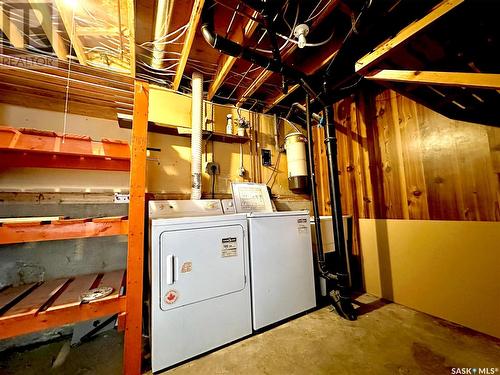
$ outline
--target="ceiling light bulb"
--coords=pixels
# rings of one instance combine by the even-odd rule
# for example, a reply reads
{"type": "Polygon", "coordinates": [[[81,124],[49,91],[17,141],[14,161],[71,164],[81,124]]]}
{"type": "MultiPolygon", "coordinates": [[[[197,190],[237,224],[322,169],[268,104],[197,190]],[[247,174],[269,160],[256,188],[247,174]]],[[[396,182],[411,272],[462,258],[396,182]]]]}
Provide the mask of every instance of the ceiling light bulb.
{"type": "Polygon", "coordinates": [[[64,0],[65,5],[70,8],[73,9],[75,9],[76,8],[78,4],[78,0],[64,0]]]}
{"type": "Polygon", "coordinates": [[[309,27],[305,24],[300,24],[295,27],[294,32],[294,36],[299,39],[298,40],[298,47],[303,49],[306,45],[307,41],[306,42],[306,37],[309,31],[309,27]]]}

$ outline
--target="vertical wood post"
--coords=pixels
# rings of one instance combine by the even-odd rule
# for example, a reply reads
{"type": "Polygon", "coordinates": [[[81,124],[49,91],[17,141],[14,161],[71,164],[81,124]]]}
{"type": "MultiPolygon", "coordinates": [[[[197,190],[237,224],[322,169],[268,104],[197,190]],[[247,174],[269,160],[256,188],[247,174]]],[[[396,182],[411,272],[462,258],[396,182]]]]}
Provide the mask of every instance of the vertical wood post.
{"type": "Polygon", "coordinates": [[[127,268],[126,293],[126,325],[125,329],[123,367],[124,374],[131,374],[136,375],[141,374],[142,350],[142,329],[143,285],[144,237],[145,203],[146,168],[147,128],[148,122],[148,109],[149,87],[147,83],[135,80],[134,89],[134,103],[131,145],[130,190],[127,268]]]}

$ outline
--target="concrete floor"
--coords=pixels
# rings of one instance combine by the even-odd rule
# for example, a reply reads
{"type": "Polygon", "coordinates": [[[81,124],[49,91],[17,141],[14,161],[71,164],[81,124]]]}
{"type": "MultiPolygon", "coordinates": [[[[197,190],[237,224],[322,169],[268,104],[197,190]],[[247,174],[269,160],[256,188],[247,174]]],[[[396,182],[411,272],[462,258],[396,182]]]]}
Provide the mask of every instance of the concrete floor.
{"type": "MultiPolygon", "coordinates": [[[[388,304],[367,296],[361,296],[360,318],[354,322],[343,320],[328,308],[323,308],[274,328],[164,372],[168,375],[217,374],[417,374],[451,374],[452,367],[494,368],[489,374],[500,374],[500,340],[487,336],[395,304],[388,304]]],[[[51,374],[119,374],[121,370],[121,349],[122,336],[112,331],[103,334],[90,342],[71,349],[64,362],[59,368],[50,371],[51,374]]],[[[59,341],[22,352],[0,353],[0,374],[20,374],[27,375],[48,372],[65,342],[59,341]]]]}

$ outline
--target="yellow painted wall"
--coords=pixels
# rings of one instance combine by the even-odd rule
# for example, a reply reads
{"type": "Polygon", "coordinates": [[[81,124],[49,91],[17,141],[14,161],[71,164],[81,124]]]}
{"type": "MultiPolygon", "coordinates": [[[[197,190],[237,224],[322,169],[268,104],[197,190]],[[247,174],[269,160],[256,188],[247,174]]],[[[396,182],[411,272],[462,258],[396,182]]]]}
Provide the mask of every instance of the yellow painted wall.
{"type": "MultiPolygon", "coordinates": [[[[214,160],[220,164],[221,173],[217,176],[215,193],[230,193],[230,181],[245,181],[268,182],[274,168],[260,166],[260,147],[272,150],[272,162],[275,163],[278,157],[274,139],[274,120],[272,116],[241,110],[241,115],[250,120],[254,140],[242,145],[243,163],[247,173],[244,179],[237,176],[240,163],[240,144],[229,144],[218,142],[204,142],[203,169],[205,162],[214,160]],[[257,142],[258,146],[258,156],[256,146],[257,142]]],[[[129,174],[125,172],[110,172],[33,168],[17,168],[0,171],[0,191],[47,192],[114,192],[127,191],[129,184],[129,174]]],[[[153,193],[190,194],[190,138],[149,133],[148,147],[161,148],[161,152],[151,152],[147,166],[148,182],[148,191],[153,193]]],[[[150,97],[149,120],[160,123],[186,127],[190,127],[191,119],[191,100],[190,96],[151,86],[150,97]]],[[[63,113],[4,104],[0,104],[0,124],[15,127],[22,127],[63,132],[63,113]]],[[[130,130],[119,128],[117,121],[107,120],[77,115],[68,114],[66,133],[90,135],[95,140],[105,138],[130,140],[130,130]]],[[[236,107],[217,105],[206,102],[207,129],[225,133],[226,115],[232,112],[233,118],[237,118],[236,107]]],[[[273,187],[273,194],[284,197],[299,197],[288,190],[286,155],[282,153],[277,171],[270,183],[276,178],[273,187]]],[[[203,173],[203,192],[208,194],[211,190],[210,175],[203,173]]],[[[280,124],[282,135],[292,131],[291,126],[280,124]]],[[[283,143],[283,135],[278,142],[283,143]]]]}
{"type": "MultiPolygon", "coordinates": [[[[204,154],[202,159],[204,172],[206,162],[214,161],[220,164],[220,175],[217,176],[215,193],[230,193],[230,181],[252,181],[265,183],[269,181],[270,186],[275,179],[272,190],[273,194],[285,197],[295,196],[288,188],[286,153],[280,156],[277,174],[272,175],[274,168],[261,166],[260,157],[260,148],[270,149],[272,153],[272,164],[276,162],[279,154],[275,148],[274,129],[274,120],[272,116],[241,110],[241,115],[250,121],[251,128],[247,130],[254,136],[252,141],[242,145],[243,165],[247,172],[245,178],[241,178],[237,175],[240,164],[240,145],[217,142],[203,141],[204,154]]],[[[189,138],[149,133],[148,146],[154,148],[160,148],[162,152],[151,152],[148,164],[148,191],[155,193],[190,193],[190,167],[191,151],[189,138]]],[[[191,96],[176,93],[164,89],[152,87],[150,93],[149,119],[160,124],[165,124],[186,127],[190,127],[191,121],[191,96]]],[[[208,120],[205,129],[225,133],[227,114],[233,114],[233,119],[237,119],[237,112],[235,107],[216,104],[205,102],[205,115],[208,120]]],[[[211,189],[209,174],[203,173],[202,186],[202,192],[208,194],[211,189]]],[[[289,125],[281,123],[279,129],[281,133],[279,144],[283,143],[283,135],[294,130],[289,125]]]]}
{"type": "Polygon", "coordinates": [[[426,313],[451,321],[484,333],[500,338],[500,222],[480,222],[360,219],[359,223],[365,287],[367,292],[393,301],[426,313]]]}

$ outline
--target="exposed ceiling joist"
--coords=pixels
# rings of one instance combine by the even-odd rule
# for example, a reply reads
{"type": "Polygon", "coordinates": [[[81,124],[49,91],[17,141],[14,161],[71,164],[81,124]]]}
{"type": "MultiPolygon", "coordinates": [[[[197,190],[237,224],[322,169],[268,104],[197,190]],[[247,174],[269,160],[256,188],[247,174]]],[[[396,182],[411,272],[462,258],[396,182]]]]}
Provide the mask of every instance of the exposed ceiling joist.
{"type": "Polygon", "coordinates": [[[173,81],[173,89],[176,90],[179,88],[183,75],[186,64],[189,56],[196,32],[203,7],[204,3],[204,0],[195,0],[193,6],[188,28],[184,42],[179,62],[177,66],[176,73],[175,77],[173,81]]]}
{"type": "MultiPolygon", "coordinates": [[[[126,4],[127,4],[128,28],[128,40],[129,44],[130,64],[130,73],[133,78],[136,74],[136,57],[135,34],[135,0],[127,0],[126,4]]],[[[123,26],[119,25],[120,29],[123,26]]]]}
{"type": "Polygon", "coordinates": [[[500,74],[476,73],[449,72],[427,71],[390,70],[389,70],[382,70],[366,76],[365,79],[420,84],[466,87],[484,89],[500,89],[500,74]]]}
{"type": "Polygon", "coordinates": [[[7,38],[13,47],[23,49],[24,47],[24,37],[22,32],[14,22],[12,22],[11,18],[7,12],[3,8],[0,12],[0,29],[7,38]]]}
{"type": "MultiPolygon", "coordinates": [[[[84,27],[77,27],[75,33],[79,36],[101,36],[114,35],[118,35],[120,32],[118,27],[103,27],[88,26],[84,27]]],[[[29,0],[32,1],[34,0],[29,0]]]]}
{"type": "Polygon", "coordinates": [[[30,5],[34,12],[36,17],[48,39],[58,59],[66,61],[68,57],[69,52],[65,42],[59,33],[56,27],[52,22],[52,10],[48,2],[42,2],[35,0],[29,0],[30,5]]]}
{"type": "Polygon", "coordinates": [[[266,113],[275,106],[299,88],[300,86],[299,84],[295,84],[295,85],[290,88],[289,88],[287,93],[281,93],[271,100],[269,106],[265,108],[263,112],[266,113]]]}
{"type": "Polygon", "coordinates": [[[77,56],[79,63],[83,65],[87,65],[87,57],[84,50],[83,46],[79,38],[76,34],[74,19],[74,10],[73,12],[65,5],[64,0],[55,0],[55,3],[62,21],[72,44],[72,46],[77,56]]]}
{"type": "MultiPolygon", "coordinates": [[[[335,57],[341,45],[337,45],[333,51],[326,49],[322,53],[316,54],[309,59],[306,64],[302,68],[306,75],[310,75],[314,74],[323,67],[327,64],[335,57]]],[[[264,113],[266,113],[296,90],[300,85],[296,85],[289,89],[287,94],[281,94],[270,100],[269,106],[265,109],[264,113]]]]}
{"type": "Polygon", "coordinates": [[[395,37],[381,44],[370,53],[358,60],[355,65],[355,69],[358,74],[363,74],[393,51],[399,46],[403,45],[412,37],[454,9],[466,0],[444,0],[430,11],[426,16],[402,29],[395,37]]]}
{"type": "MultiPolygon", "coordinates": [[[[243,93],[238,99],[236,106],[239,107],[252,95],[270,78],[273,73],[269,71],[263,69],[259,75],[252,83],[243,93]]],[[[322,12],[314,21],[311,25],[311,30],[314,30],[325,19],[326,19],[341,2],[340,0],[332,0],[325,8],[322,12]]],[[[294,44],[284,52],[281,57],[282,61],[284,61],[291,56],[294,51],[298,48],[298,44],[294,44]]]]}
{"type": "MultiPolygon", "coordinates": [[[[219,58],[217,70],[213,80],[209,87],[208,91],[207,100],[211,100],[218,90],[231,70],[237,58],[229,55],[221,54],[220,58],[219,58]]],[[[246,22],[242,21],[232,27],[233,28],[229,38],[237,43],[242,44],[251,37],[257,28],[258,23],[251,19],[246,22]]],[[[256,17],[257,13],[255,11],[252,17],[256,17]]]]}

